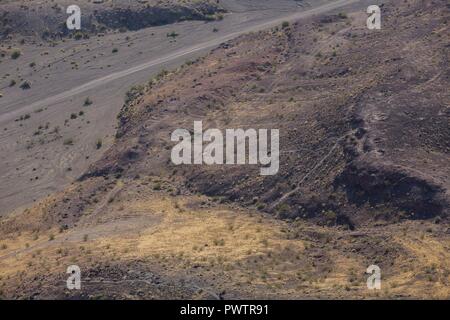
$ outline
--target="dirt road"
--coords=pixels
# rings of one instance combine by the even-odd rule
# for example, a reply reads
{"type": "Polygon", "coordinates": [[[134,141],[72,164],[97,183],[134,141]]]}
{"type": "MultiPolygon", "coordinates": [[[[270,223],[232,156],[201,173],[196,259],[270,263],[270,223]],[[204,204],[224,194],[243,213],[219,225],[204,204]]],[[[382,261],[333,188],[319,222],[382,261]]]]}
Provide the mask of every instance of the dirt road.
{"type": "Polygon", "coordinates": [[[0,188],[0,215],[28,205],[48,194],[61,189],[84,172],[90,164],[100,157],[112,142],[115,130],[116,116],[122,105],[125,92],[133,85],[143,83],[163,68],[172,68],[180,65],[187,60],[201,56],[221,43],[245,33],[266,29],[280,24],[284,21],[292,21],[327,12],[342,10],[345,6],[355,4],[363,6],[364,1],[352,0],[325,0],[308,3],[288,0],[278,1],[267,0],[258,2],[231,0],[225,3],[230,12],[223,20],[210,23],[192,21],[166,26],[144,29],[136,32],[118,33],[99,38],[59,44],[55,46],[30,46],[22,48],[24,53],[19,62],[1,65],[1,74],[18,74],[31,83],[31,90],[22,90],[17,86],[10,88],[1,83],[3,96],[0,102],[0,176],[3,182],[0,188]],[[166,34],[172,30],[180,35],[175,40],[170,40],[166,34]],[[83,106],[87,96],[94,102],[89,106],[83,106]],[[102,140],[102,148],[96,148],[97,140],[102,140]],[[14,121],[27,115],[28,119],[21,121],[14,121]],[[27,66],[35,63],[34,69],[27,66]]]}

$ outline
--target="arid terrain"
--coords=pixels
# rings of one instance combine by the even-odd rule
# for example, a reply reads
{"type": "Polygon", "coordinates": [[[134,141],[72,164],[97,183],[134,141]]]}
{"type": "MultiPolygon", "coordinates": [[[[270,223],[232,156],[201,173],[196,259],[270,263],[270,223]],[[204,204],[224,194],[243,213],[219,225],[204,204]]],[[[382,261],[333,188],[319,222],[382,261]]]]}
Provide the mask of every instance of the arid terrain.
{"type": "Polygon", "coordinates": [[[16,299],[241,299],[337,299],[450,299],[450,140],[449,7],[446,0],[378,1],[326,1],[312,5],[302,1],[280,2],[279,11],[263,9],[275,2],[221,1],[215,10],[224,16],[210,21],[188,21],[137,30],[110,30],[99,38],[94,31],[88,39],[76,40],[62,37],[56,45],[38,35],[29,36],[21,48],[24,54],[11,62],[9,57],[24,35],[16,35],[2,46],[0,115],[2,176],[0,234],[0,297],[16,299]],[[195,121],[202,121],[204,128],[280,129],[280,171],[274,176],[261,176],[255,165],[174,165],[170,158],[172,148],[171,133],[178,128],[192,129],[195,121]],[[368,30],[366,7],[374,2],[382,7],[382,30],[368,30]],[[82,270],[82,290],[66,289],[66,267],[77,264],[82,270]],[[382,290],[368,290],[366,268],[378,264],[382,273],[382,290]],[[148,44],[158,44],[154,58],[143,60],[148,44]],[[189,54],[182,50],[190,46],[201,46],[189,54]],[[30,82],[31,89],[19,89],[25,80],[30,82]],[[246,16],[248,24],[231,25],[246,16]],[[171,29],[180,36],[168,37],[171,29]],[[17,86],[8,84],[17,77],[17,86]],[[32,67],[30,58],[39,61],[32,67]]]}
{"type": "MultiPolygon", "coordinates": [[[[282,0],[246,1],[227,0],[221,2],[227,11],[222,20],[204,21],[187,21],[125,32],[111,30],[105,33],[92,35],[87,39],[42,40],[40,34],[25,36],[17,32],[11,39],[2,40],[0,46],[0,142],[1,158],[0,176],[3,182],[0,186],[0,215],[18,208],[22,209],[54,191],[60,191],[85,171],[91,163],[95,162],[112,143],[117,123],[116,115],[121,109],[125,95],[130,87],[144,83],[164,69],[172,69],[203,55],[221,43],[244,33],[273,24],[281,24],[285,16],[314,14],[313,9],[320,4],[340,5],[349,1],[315,1],[314,6],[305,1],[282,0]],[[97,149],[96,142],[102,139],[102,147],[97,149]],[[11,58],[16,51],[19,57],[11,58]],[[175,37],[167,36],[174,33],[179,35],[175,37]]],[[[319,10],[329,10],[328,6],[319,10]]]]}
{"type": "Polygon", "coordinates": [[[221,19],[225,10],[221,8],[216,0],[187,1],[175,0],[159,0],[131,1],[124,0],[114,1],[109,0],[83,1],[75,2],[82,10],[82,30],[77,33],[71,33],[64,24],[67,17],[66,8],[75,3],[73,1],[65,0],[59,2],[49,1],[3,1],[0,5],[0,15],[2,19],[0,27],[0,35],[4,38],[12,38],[17,34],[25,36],[36,36],[45,39],[58,39],[77,36],[86,38],[94,34],[105,33],[116,30],[122,32],[160,25],[189,20],[200,20],[211,21],[221,19]]]}

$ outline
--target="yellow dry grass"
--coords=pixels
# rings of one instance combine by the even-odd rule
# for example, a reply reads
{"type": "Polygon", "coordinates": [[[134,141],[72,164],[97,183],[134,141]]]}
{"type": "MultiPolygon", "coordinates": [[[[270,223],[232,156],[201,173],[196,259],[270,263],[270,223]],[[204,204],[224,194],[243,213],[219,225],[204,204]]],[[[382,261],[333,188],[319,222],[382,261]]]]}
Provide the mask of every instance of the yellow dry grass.
{"type": "MultiPolygon", "coordinates": [[[[330,272],[319,274],[315,268],[309,266],[312,256],[306,250],[311,242],[287,236],[288,223],[265,215],[236,207],[218,204],[203,196],[182,196],[170,197],[163,192],[148,192],[131,201],[126,202],[126,208],[120,198],[102,205],[102,210],[97,213],[103,219],[94,219],[89,215],[81,220],[78,227],[61,233],[55,229],[39,232],[39,238],[35,239],[35,233],[23,232],[12,239],[2,240],[7,247],[0,251],[0,290],[40,274],[65,274],[65,268],[71,264],[79,264],[83,269],[99,262],[127,264],[136,261],[147,261],[161,266],[161,270],[169,275],[181,274],[195,265],[204,266],[208,270],[221,270],[229,280],[228,286],[276,297],[298,297],[312,295],[316,297],[373,298],[403,296],[444,299],[449,297],[450,244],[448,240],[440,241],[427,234],[422,236],[415,232],[394,234],[393,241],[406,250],[406,257],[400,257],[395,263],[395,271],[387,276],[382,275],[382,290],[378,292],[366,290],[363,273],[367,267],[360,256],[343,254],[340,247],[348,244],[343,238],[337,246],[327,245],[323,252],[331,259],[330,272]],[[287,251],[292,254],[280,258],[277,254],[287,251]],[[248,265],[248,259],[258,261],[256,265],[248,265]],[[351,274],[357,279],[350,282],[351,274]]],[[[328,229],[302,223],[306,229],[328,233],[328,229]]],[[[123,193],[127,199],[136,194],[125,186],[123,193]]]]}

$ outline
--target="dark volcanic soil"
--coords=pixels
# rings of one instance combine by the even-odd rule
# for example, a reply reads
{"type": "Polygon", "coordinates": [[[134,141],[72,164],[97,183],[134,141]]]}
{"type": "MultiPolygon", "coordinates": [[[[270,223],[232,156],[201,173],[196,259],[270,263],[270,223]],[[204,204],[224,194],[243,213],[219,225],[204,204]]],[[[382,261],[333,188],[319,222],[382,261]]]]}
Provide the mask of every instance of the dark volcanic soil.
{"type": "MultiPolygon", "coordinates": [[[[161,25],[188,20],[214,20],[220,18],[219,14],[225,12],[216,1],[207,0],[201,1],[188,1],[166,0],[164,1],[148,1],[144,2],[132,1],[99,1],[93,2],[89,1],[77,2],[81,10],[81,21],[82,29],[78,33],[82,36],[87,37],[93,34],[102,33],[114,30],[119,30],[123,32],[127,30],[137,30],[148,27],[161,25]]],[[[6,38],[16,35],[41,37],[45,39],[59,39],[63,37],[72,36],[76,33],[68,30],[65,23],[69,16],[66,12],[67,7],[74,3],[70,1],[61,1],[57,3],[50,1],[38,3],[34,2],[12,1],[5,4],[0,4],[0,37],[6,38]]]]}
{"type": "Polygon", "coordinates": [[[184,67],[160,83],[148,85],[137,98],[124,107],[119,117],[118,141],[85,177],[119,174],[130,178],[143,172],[170,177],[192,190],[211,196],[222,196],[245,205],[262,208],[283,218],[311,218],[322,223],[345,224],[352,228],[356,225],[378,220],[425,219],[448,215],[449,204],[450,144],[448,79],[448,35],[445,31],[448,12],[442,2],[423,6],[420,1],[399,12],[395,6],[386,6],[384,28],[378,32],[371,32],[361,27],[353,27],[359,17],[339,15],[311,20],[308,24],[295,24],[286,28],[248,35],[226,44],[191,67],[184,67]],[[281,166],[279,174],[262,178],[256,166],[173,166],[170,161],[170,133],[177,128],[192,129],[195,120],[202,120],[204,128],[254,128],[281,129],[281,166]],[[416,29],[417,23],[423,25],[419,33],[416,29]],[[420,7],[421,16],[415,16],[420,7]]]}
{"type": "Polygon", "coordinates": [[[131,89],[119,114],[117,131],[111,147],[76,181],[63,191],[51,195],[23,212],[18,211],[0,219],[0,295],[9,298],[111,298],[120,299],[169,298],[260,298],[264,299],[345,298],[433,298],[446,299],[450,298],[449,145],[449,9],[446,1],[386,1],[383,7],[383,27],[378,31],[367,30],[365,11],[335,11],[263,31],[250,33],[222,44],[206,56],[186,63],[176,70],[161,72],[149,81],[131,89]],[[202,120],[204,128],[280,129],[280,172],[273,176],[259,176],[259,166],[176,166],[170,162],[171,134],[177,128],[192,130],[194,121],[202,120]],[[79,292],[65,290],[66,266],[78,264],[83,269],[83,289],[79,292]],[[382,268],[382,291],[367,291],[365,270],[374,263],[382,268]]]}

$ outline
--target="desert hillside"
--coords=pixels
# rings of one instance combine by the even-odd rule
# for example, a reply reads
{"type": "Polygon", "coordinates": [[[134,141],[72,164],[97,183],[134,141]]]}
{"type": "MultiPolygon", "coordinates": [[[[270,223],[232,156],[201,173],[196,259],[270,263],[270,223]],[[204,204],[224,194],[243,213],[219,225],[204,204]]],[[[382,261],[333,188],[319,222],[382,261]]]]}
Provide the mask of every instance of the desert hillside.
{"type": "Polygon", "coordinates": [[[2,217],[0,223],[0,296],[10,298],[220,299],[253,298],[273,299],[334,298],[366,299],[389,298],[450,298],[450,151],[449,8],[446,0],[390,0],[383,3],[383,28],[374,32],[366,28],[366,12],[349,7],[291,23],[285,22],[269,30],[250,33],[222,44],[210,53],[173,70],[164,70],[149,81],[130,89],[117,119],[117,130],[111,147],[83,174],[64,191],[51,194],[30,208],[2,217]],[[172,148],[171,133],[178,128],[193,129],[194,121],[202,120],[204,128],[280,129],[280,170],[275,176],[261,176],[258,166],[187,165],[175,166],[170,158],[172,148]],[[65,290],[66,268],[72,264],[79,265],[83,273],[83,289],[78,292],[65,290]],[[367,291],[365,269],[373,263],[381,267],[383,278],[382,291],[367,291]]]}
{"type": "Polygon", "coordinates": [[[84,177],[118,175],[130,179],[144,173],[165,177],[192,191],[212,196],[220,196],[248,207],[259,208],[281,218],[309,218],[322,222],[352,226],[378,220],[391,222],[406,219],[428,219],[447,215],[449,195],[449,130],[448,59],[445,6],[424,6],[419,17],[415,12],[423,4],[410,5],[400,12],[390,6],[384,10],[391,19],[386,21],[384,30],[374,34],[352,25],[364,25],[359,16],[344,13],[323,17],[302,25],[296,24],[246,36],[227,44],[191,66],[187,65],[172,74],[162,74],[145,86],[131,89],[130,99],[120,113],[116,143],[84,177]],[[203,120],[203,128],[263,128],[280,130],[280,172],[273,176],[261,177],[256,166],[174,166],[169,162],[171,149],[170,133],[179,128],[193,129],[194,121],[203,120]],[[415,27],[419,21],[423,26],[419,33],[415,27]]]}
{"type": "Polygon", "coordinates": [[[137,30],[148,27],[172,23],[187,20],[212,20],[221,19],[225,10],[214,0],[182,0],[159,0],[131,1],[124,0],[114,1],[109,0],[77,1],[76,5],[80,6],[82,30],[77,32],[71,32],[65,26],[65,22],[69,15],[65,12],[69,6],[74,4],[73,1],[66,0],[57,2],[51,1],[1,1],[0,6],[0,38],[12,38],[17,35],[42,38],[49,40],[55,40],[67,37],[73,37],[86,38],[93,34],[104,33],[114,31],[124,32],[128,30],[137,30]]]}

